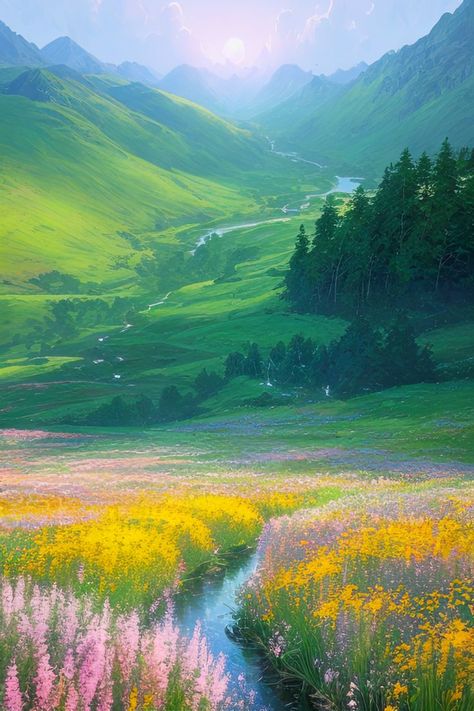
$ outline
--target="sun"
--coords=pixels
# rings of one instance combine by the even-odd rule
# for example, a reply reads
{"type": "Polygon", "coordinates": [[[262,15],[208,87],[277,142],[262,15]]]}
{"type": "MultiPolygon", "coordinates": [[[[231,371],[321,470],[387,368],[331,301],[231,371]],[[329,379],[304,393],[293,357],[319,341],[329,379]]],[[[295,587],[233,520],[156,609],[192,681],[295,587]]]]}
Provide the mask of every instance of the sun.
{"type": "Polygon", "coordinates": [[[228,39],[224,46],[223,50],[223,54],[225,58],[234,64],[241,64],[244,60],[246,56],[246,48],[244,43],[242,39],[235,37],[233,37],[228,39]]]}

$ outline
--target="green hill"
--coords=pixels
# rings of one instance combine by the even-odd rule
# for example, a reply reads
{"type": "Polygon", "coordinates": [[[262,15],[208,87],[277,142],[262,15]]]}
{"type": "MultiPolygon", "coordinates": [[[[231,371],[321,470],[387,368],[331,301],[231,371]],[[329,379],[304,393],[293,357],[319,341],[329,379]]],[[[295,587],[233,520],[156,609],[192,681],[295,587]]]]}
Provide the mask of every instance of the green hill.
{"type": "Polygon", "coordinates": [[[339,95],[322,105],[317,100],[311,109],[307,90],[262,118],[263,125],[272,131],[272,137],[301,151],[319,161],[338,166],[340,170],[363,171],[365,175],[375,175],[408,145],[415,154],[425,150],[433,152],[446,135],[457,146],[474,143],[474,127],[471,110],[474,104],[474,0],[465,0],[455,13],[444,15],[430,33],[413,45],[388,54],[371,66],[339,95]]]}
{"type": "Polygon", "coordinates": [[[5,293],[29,290],[28,279],[54,269],[101,284],[103,289],[134,281],[133,267],[145,247],[157,240],[166,251],[176,238],[170,228],[204,223],[236,214],[257,213],[261,208],[258,204],[266,174],[282,174],[288,166],[270,154],[265,142],[184,100],[116,78],[85,78],[62,66],[56,69],[0,70],[0,154],[0,199],[3,211],[0,232],[1,290],[5,293]],[[130,233],[143,240],[138,249],[130,245],[130,233]]]}

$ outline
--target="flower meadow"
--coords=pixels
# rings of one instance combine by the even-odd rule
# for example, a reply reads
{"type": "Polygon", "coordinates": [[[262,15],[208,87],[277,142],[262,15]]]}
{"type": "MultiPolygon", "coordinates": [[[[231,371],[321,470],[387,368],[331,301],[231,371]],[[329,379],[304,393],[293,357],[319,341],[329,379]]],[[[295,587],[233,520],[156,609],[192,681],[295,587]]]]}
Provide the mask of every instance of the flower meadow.
{"type": "Polygon", "coordinates": [[[69,438],[60,445],[43,445],[47,433],[34,433],[36,437],[6,450],[7,467],[0,479],[0,708],[5,711],[245,711],[260,708],[243,678],[233,679],[226,659],[207,640],[199,624],[183,634],[173,612],[178,594],[181,605],[194,584],[258,544],[257,569],[240,593],[235,613],[238,636],[259,648],[292,689],[299,686],[308,704],[316,709],[376,711],[473,711],[474,649],[473,617],[474,489],[459,477],[423,475],[383,477],[349,471],[339,475],[294,471],[253,471],[245,460],[223,472],[200,460],[195,468],[190,451],[177,460],[175,451],[105,452],[93,459],[87,440],[69,454],[69,438]]]}
{"type": "Polygon", "coordinates": [[[253,694],[245,688],[245,680],[230,685],[224,656],[213,655],[198,624],[190,640],[180,634],[173,618],[173,597],[187,579],[203,573],[227,554],[254,546],[266,520],[313,502],[335,498],[338,488],[317,487],[305,495],[264,491],[247,497],[215,493],[196,495],[177,490],[174,494],[138,489],[111,495],[107,488],[81,491],[81,497],[46,493],[26,494],[23,485],[20,490],[5,490],[0,497],[0,564],[0,707],[6,711],[36,711],[181,710],[198,711],[253,708],[253,694]]]}
{"type": "Polygon", "coordinates": [[[41,583],[55,583],[65,588],[71,587],[77,594],[93,593],[100,599],[121,607],[150,606],[166,591],[176,589],[182,580],[207,564],[235,549],[254,545],[266,519],[297,508],[305,501],[297,495],[268,493],[254,499],[219,494],[195,495],[158,495],[151,491],[142,491],[137,494],[129,494],[120,502],[101,504],[54,496],[13,496],[0,500],[0,558],[4,575],[8,577],[26,575],[41,583]]]}
{"type": "Polygon", "coordinates": [[[97,608],[92,597],[77,598],[53,585],[47,590],[20,576],[14,584],[4,578],[0,584],[0,662],[4,685],[2,709],[6,711],[21,711],[28,708],[37,711],[91,711],[171,709],[203,709],[246,708],[247,700],[251,705],[252,695],[234,700],[228,691],[229,678],[225,670],[225,659],[221,656],[216,658],[210,653],[207,642],[197,625],[191,640],[181,638],[173,621],[172,608],[168,608],[162,620],[144,628],[136,611],[118,614],[112,610],[108,602],[97,608]]]}
{"type": "Polygon", "coordinates": [[[242,593],[239,622],[247,637],[257,640],[284,676],[298,680],[315,703],[326,708],[372,711],[431,711],[435,709],[468,711],[474,708],[474,528],[473,523],[474,489],[466,487],[431,490],[425,486],[419,492],[347,498],[343,506],[331,504],[318,512],[310,511],[268,522],[260,543],[261,565],[242,593]]]}

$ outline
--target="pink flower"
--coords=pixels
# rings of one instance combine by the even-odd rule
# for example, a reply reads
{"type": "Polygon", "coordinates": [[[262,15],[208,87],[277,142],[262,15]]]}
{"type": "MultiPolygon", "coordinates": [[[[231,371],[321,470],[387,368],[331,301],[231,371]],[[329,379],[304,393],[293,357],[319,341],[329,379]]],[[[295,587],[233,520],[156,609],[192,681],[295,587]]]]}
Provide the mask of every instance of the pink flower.
{"type": "Polygon", "coordinates": [[[65,711],[77,711],[79,706],[79,697],[78,693],[75,688],[71,686],[68,691],[65,707],[65,711]]]}
{"type": "Polygon", "coordinates": [[[190,702],[193,709],[199,709],[204,698],[208,703],[209,709],[216,711],[224,700],[229,682],[229,678],[225,671],[225,658],[222,654],[216,660],[210,651],[207,640],[202,634],[199,622],[196,627],[192,638],[183,654],[183,672],[191,690],[190,702]]]}
{"type": "Polygon", "coordinates": [[[74,677],[75,672],[73,651],[69,648],[66,653],[61,674],[67,681],[72,681],[74,677]]]}
{"type": "Polygon", "coordinates": [[[105,661],[105,636],[104,631],[97,621],[97,628],[91,626],[84,637],[79,644],[78,649],[78,656],[80,660],[79,673],[79,689],[84,711],[89,711],[98,687],[102,679],[105,661]]]}
{"type": "Polygon", "coordinates": [[[51,711],[52,705],[52,700],[54,689],[54,684],[56,676],[50,664],[50,657],[45,647],[38,655],[37,670],[34,682],[36,694],[35,693],[36,708],[40,711],[51,711]]]}
{"type": "Polygon", "coordinates": [[[123,615],[118,618],[116,626],[118,638],[117,639],[117,656],[122,677],[124,681],[129,682],[136,662],[139,649],[140,635],[138,613],[135,611],[128,615],[123,615]]]}
{"type": "Polygon", "coordinates": [[[7,625],[9,624],[13,613],[13,591],[12,586],[9,580],[3,580],[1,601],[4,618],[7,625]]]}
{"type": "Polygon", "coordinates": [[[15,661],[13,661],[8,668],[5,685],[4,706],[5,711],[23,711],[23,701],[19,683],[17,666],[15,661]]]}

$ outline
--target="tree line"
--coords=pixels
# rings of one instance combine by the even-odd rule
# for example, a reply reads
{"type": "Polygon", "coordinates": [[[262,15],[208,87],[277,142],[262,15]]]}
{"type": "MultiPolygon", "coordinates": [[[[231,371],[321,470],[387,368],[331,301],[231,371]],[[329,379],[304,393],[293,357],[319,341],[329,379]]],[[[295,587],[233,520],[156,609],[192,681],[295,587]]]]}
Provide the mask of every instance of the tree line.
{"type": "Polygon", "coordinates": [[[327,346],[318,344],[312,339],[296,334],[288,344],[279,341],[264,359],[257,344],[250,344],[246,354],[238,352],[229,354],[225,366],[225,376],[227,380],[242,376],[264,379],[271,385],[303,387],[315,393],[323,389],[328,393],[340,397],[350,397],[364,392],[433,380],[434,366],[430,348],[418,346],[413,328],[406,317],[400,316],[387,328],[375,328],[364,318],[355,319],[341,338],[327,346]]]}
{"type": "Polygon", "coordinates": [[[201,405],[235,378],[246,377],[264,381],[268,386],[293,387],[303,388],[309,393],[320,396],[322,391],[337,397],[350,397],[362,393],[391,387],[431,381],[434,376],[434,365],[429,347],[419,347],[411,323],[401,315],[387,329],[375,328],[364,318],[355,319],[341,338],[326,346],[301,335],[295,335],[288,344],[279,341],[264,357],[258,344],[250,343],[245,352],[232,352],[226,358],[223,374],[203,369],[193,381],[193,390],[183,393],[175,385],[165,386],[156,402],[144,394],[132,401],[118,396],[80,419],[68,420],[68,424],[83,424],[91,426],[147,426],[190,418],[202,413],[201,405]]]}
{"type": "Polygon", "coordinates": [[[174,385],[166,386],[162,391],[157,401],[144,394],[133,400],[127,399],[119,395],[85,415],[66,419],[65,424],[81,425],[103,427],[115,426],[119,427],[138,426],[151,426],[157,424],[187,419],[199,414],[201,405],[204,401],[216,394],[225,384],[224,378],[215,372],[209,372],[204,368],[196,377],[193,382],[193,392],[182,393],[179,388],[174,385]]]}
{"type": "Polygon", "coordinates": [[[416,163],[408,150],[403,151],[399,161],[386,169],[382,180],[374,195],[370,196],[360,185],[343,210],[339,210],[333,197],[328,198],[312,235],[308,235],[303,224],[300,229],[285,281],[284,296],[299,313],[337,313],[351,317],[396,303],[405,307],[418,309],[438,301],[460,297],[464,299],[472,294],[474,283],[474,151],[465,149],[456,154],[446,139],[433,162],[425,152],[416,163]]]}

